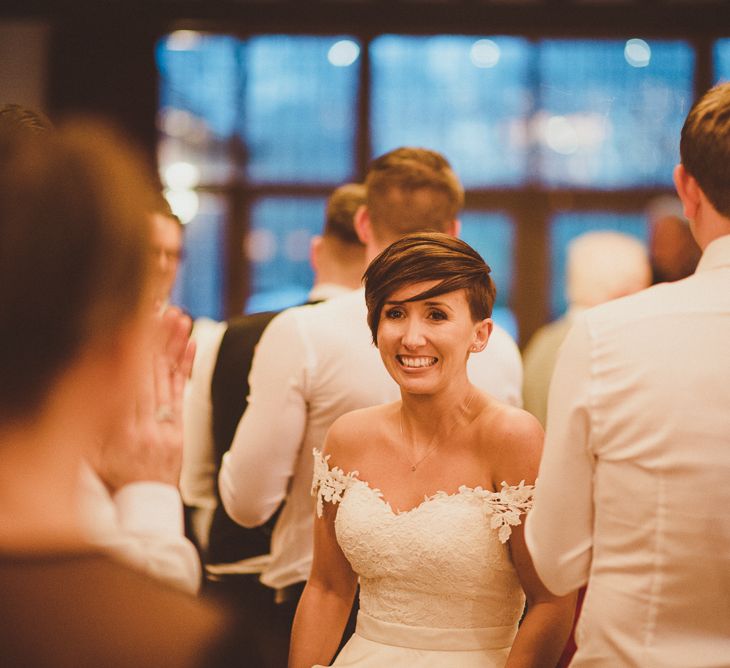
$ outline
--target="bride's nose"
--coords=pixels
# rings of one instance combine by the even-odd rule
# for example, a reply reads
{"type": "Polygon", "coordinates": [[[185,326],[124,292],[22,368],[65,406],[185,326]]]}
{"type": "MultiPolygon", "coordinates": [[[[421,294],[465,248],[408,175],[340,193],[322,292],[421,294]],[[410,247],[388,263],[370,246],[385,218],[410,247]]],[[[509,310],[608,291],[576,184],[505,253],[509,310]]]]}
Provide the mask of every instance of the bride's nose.
{"type": "Polygon", "coordinates": [[[415,349],[426,344],[426,338],[423,329],[423,323],[417,318],[408,318],[404,324],[404,328],[402,334],[402,343],[405,348],[410,349],[415,349]]]}

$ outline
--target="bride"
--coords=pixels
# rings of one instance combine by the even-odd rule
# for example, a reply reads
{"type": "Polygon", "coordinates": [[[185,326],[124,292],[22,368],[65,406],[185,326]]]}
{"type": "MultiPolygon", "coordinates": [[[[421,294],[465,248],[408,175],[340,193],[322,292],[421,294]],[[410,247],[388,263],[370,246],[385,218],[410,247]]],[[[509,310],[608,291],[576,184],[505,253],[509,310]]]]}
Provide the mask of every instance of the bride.
{"type": "Polygon", "coordinates": [[[464,242],[440,233],[412,234],[392,244],[372,262],[364,276],[369,327],[387,370],[400,387],[402,401],[346,413],[328,431],[323,454],[316,451],[313,490],[317,497],[313,567],[293,624],[290,668],[329,664],[338,647],[359,581],[360,603],[356,631],[332,665],[363,668],[412,666],[442,668],[555,666],[570,631],[575,606],[573,597],[556,598],[543,587],[534,571],[523,537],[523,516],[529,509],[544,436],[538,422],[524,411],[507,406],[471,385],[466,372],[467,357],[486,347],[493,322],[489,318],[496,293],[483,258],[464,242]],[[518,628],[526,597],[528,610],[518,628]]]}

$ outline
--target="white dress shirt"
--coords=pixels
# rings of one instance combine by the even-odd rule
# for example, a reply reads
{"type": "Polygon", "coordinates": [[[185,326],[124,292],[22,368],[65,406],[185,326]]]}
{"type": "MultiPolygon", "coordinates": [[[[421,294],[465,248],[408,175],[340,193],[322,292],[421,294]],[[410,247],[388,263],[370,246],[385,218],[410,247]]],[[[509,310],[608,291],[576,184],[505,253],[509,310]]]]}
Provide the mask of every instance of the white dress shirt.
{"type": "Polygon", "coordinates": [[[102,481],[90,466],[84,465],[80,473],[81,511],[90,542],[103,548],[132,567],[189,593],[197,593],[201,577],[200,561],[195,547],[184,535],[182,502],[177,488],[167,484],[156,482],[136,482],[124,486],[112,496],[102,481]]]}
{"type": "Polygon", "coordinates": [[[546,442],[539,474],[534,507],[526,522],[526,541],[541,580],[555,593],[565,593],[589,583],[576,635],[578,649],[571,666],[634,666],[645,668],[730,666],[730,371],[730,234],[708,244],[695,275],[676,283],[661,284],[637,294],[594,308],[579,316],[562,349],[551,384],[546,442]]]}
{"type": "MultiPolygon", "coordinates": [[[[312,558],[313,504],[310,494],[313,471],[312,449],[322,447],[326,432],[336,418],[349,411],[396,400],[400,397],[399,388],[386,372],[367,326],[363,289],[321,304],[290,309],[278,315],[267,327],[256,349],[251,372],[249,405],[238,427],[231,450],[224,456],[219,482],[222,501],[229,515],[244,526],[258,526],[270,517],[282,501],[286,500],[272,535],[272,558],[260,581],[276,589],[307,580],[312,558]]],[[[518,347],[505,331],[496,326],[485,351],[470,358],[469,375],[476,385],[503,400],[518,405],[521,400],[522,367],[518,347]]]]}
{"type": "Polygon", "coordinates": [[[215,470],[212,423],[211,383],[221,342],[228,323],[215,321],[207,318],[198,318],[194,323],[190,339],[196,343],[195,355],[191,375],[185,386],[183,406],[183,431],[184,439],[180,489],[185,504],[192,507],[214,509],[216,505],[215,470]]]}
{"type": "MultiPolygon", "coordinates": [[[[180,489],[184,503],[193,509],[192,522],[196,538],[203,549],[207,548],[208,534],[213,514],[218,502],[216,491],[217,477],[212,421],[211,385],[221,343],[227,328],[227,323],[199,317],[194,323],[191,338],[196,344],[196,352],[191,376],[186,384],[183,404],[184,442],[180,489]]],[[[312,288],[308,296],[310,302],[321,301],[348,293],[352,289],[331,283],[320,283],[312,288]]],[[[206,565],[213,572],[259,572],[268,560],[255,557],[224,568],[206,565]]]]}

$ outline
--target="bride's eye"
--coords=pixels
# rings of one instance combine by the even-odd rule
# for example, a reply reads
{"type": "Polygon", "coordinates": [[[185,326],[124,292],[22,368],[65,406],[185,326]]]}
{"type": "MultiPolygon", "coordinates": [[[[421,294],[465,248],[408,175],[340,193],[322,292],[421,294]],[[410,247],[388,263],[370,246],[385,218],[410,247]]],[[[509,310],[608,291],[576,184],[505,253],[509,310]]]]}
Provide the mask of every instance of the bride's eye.
{"type": "Polygon", "coordinates": [[[428,315],[430,319],[440,321],[448,319],[446,313],[438,309],[432,309],[428,315]]]}
{"type": "Polygon", "coordinates": [[[398,319],[404,316],[403,309],[399,307],[393,307],[385,310],[385,317],[389,319],[398,319]]]}

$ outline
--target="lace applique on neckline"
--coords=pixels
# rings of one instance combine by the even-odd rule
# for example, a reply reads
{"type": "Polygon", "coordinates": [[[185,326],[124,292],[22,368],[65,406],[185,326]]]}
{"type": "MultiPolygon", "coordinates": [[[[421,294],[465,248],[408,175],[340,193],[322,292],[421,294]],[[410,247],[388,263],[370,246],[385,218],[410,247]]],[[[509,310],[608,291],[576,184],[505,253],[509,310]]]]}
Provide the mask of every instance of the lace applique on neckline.
{"type": "Polygon", "coordinates": [[[381,501],[394,518],[410,515],[428,503],[438,499],[446,499],[463,495],[475,495],[483,501],[487,514],[491,516],[490,527],[497,530],[500,542],[505,543],[511,535],[513,526],[521,525],[520,515],[531,511],[535,485],[526,485],[524,479],[517,485],[509,485],[502,480],[500,492],[488,490],[480,486],[470,487],[463,485],[455,492],[438,491],[431,495],[424,495],[424,501],[406,511],[394,511],[379,489],[371,487],[367,481],[359,480],[359,471],[353,471],[346,474],[340,467],[335,466],[330,468],[328,462],[330,455],[325,456],[316,447],[313,451],[314,459],[314,472],[311,493],[317,497],[316,515],[322,518],[324,502],[337,503],[342,501],[345,491],[355,482],[359,482],[381,501]]]}

